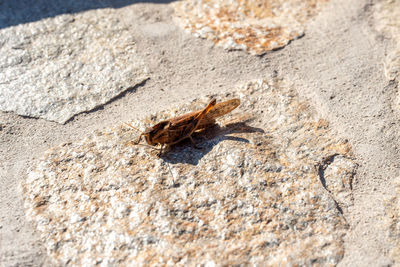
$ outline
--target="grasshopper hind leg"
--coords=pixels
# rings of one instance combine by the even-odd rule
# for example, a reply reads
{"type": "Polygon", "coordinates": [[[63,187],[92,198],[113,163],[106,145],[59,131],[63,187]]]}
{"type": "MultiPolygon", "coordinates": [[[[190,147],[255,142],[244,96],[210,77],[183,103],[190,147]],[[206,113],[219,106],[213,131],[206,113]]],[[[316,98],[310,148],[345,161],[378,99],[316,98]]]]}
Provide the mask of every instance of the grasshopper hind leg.
{"type": "Polygon", "coordinates": [[[188,138],[189,138],[191,142],[193,147],[197,149],[203,149],[195,143],[192,137],[192,136],[189,135],[188,138]]]}

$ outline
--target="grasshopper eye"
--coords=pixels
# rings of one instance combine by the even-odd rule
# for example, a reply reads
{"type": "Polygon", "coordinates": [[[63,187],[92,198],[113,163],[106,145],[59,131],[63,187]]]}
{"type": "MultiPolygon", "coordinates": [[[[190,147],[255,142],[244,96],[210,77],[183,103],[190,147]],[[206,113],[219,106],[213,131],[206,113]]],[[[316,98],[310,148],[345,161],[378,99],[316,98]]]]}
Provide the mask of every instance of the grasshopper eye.
{"type": "Polygon", "coordinates": [[[151,145],[155,145],[154,144],[150,135],[148,134],[146,135],[145,136],[146,142],[151,145]]]}

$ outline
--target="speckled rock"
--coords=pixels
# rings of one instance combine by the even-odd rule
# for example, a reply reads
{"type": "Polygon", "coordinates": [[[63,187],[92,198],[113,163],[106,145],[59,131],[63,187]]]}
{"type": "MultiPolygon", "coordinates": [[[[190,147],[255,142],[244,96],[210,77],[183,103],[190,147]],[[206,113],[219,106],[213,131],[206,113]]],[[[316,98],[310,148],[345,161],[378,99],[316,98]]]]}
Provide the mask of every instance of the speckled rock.
{"type": "MultiPolygon", "coordinates": [[[[391,44],[386,54],[386,58],[384,64],[384,71],[387,79],[392,81],[395,80],[398,82],[400,81],[400,13],[400,2],[391,0],[386,0],[382,1],[378,1],[374,6],[374,24],[376,29],[387,38],[392,40],[391,44]]],[[[397,107],[400,108],[400,94],[397,103],[397,107]]]]}
{"type": "Polygon", "coordinates": [[[209,39],[228,50],[244,50],[259,55],[271,50],[283,47],[290,41],[303,35],[306,22],[318,13],[321,8],[328,0],[309,0],[305,1],[297,0],[272,0],[256,1],[252,0],[240,1],[214,0],[204,0],[198,1],[184,0],[173,3],[177,20],[181,26],[199,37],[209,39]]]}
{"type": "Polygon", "coordinates": [[[76,114],[90,110],[109,101],[126,90],[133,87],[147,79],[147,72],[143,60],[136,54],[134,37],[130,30],[119,19],[118,10],[110,9],[100,9],[71,15],[67,14],[26,24],[0,29],[0,111],[12,111],[20,115],[41,118],[58,122],[64,123],[76,114]]]}
{"type": "MultiPolygon", "coordinates": [[[[50,257],[59,264],[87,265],[169,265],[173,266],[257,264],[262,265],[292,264],[307,265],[315,264],[326,265],[338,263],[344,255],[343,240],[347,227],[341,211],[351,204],[351,182],[357,166],[347,141],[337,139],[330,131],[327,122],[317,116],[307,103],[300,101],[291,85],[283,81],[273,78],[244,83],[233,93],[216,97],[220,100],[239,96],[242,103],[236,110],[219,121],[219,125],[194,135],[194,139],[202,149],[196,149],[188,142],[172,147],[159,157],[153,148],[132,144],[139,134],[123,124],[92,134],[82,140],[64,144],[51,149],[31,167],[23,184],[27,216],[37,226],[50,257]]],[[[157,121],[203,107],[209,100],[208,96],[188,104],[139,120],[133,121],[133,125],[141,129],[157,121]]]]}
{"type": "MultiPolygon", "coordinates": [[[[376,3],[373,10],[375,28],[381,34],[392,41],[387,49],[386,58],[384,62],[384,71],[386,78],[390,81],[394,81],[398,83],[400,80],[400,7],[400,1],[383,0],[376,3]]],[[[400,262],[400,239],[399,241],[400,232],[400,177],[394,177],[395,181],[397,184],[396,192],[397,192],[396,196],[386,199],[385,213],[386,217],[385,220],[389,230],[388,234],[393,244],[392,248],[389,252],[390,256],[395,263],[400,262]]],[[[400,109],[400,93],[398,93],[397,101],[394,106],[400,109]]]]}
{"type": "Polygon", "coordinates": [[[397,194],[396,196],[386,200],[385,211],[386,216],[385,220],[387,225],[388,225],[389,231],[388,235],[393,245],[390,251],[389,250],[389,255],[393,260],[396,263],[400,262],[400,238],[399,240],[400,232],[400,197],[399,199],[400,191],[400,177],[397,177],[397,186],[396,190],[397,194]]]}

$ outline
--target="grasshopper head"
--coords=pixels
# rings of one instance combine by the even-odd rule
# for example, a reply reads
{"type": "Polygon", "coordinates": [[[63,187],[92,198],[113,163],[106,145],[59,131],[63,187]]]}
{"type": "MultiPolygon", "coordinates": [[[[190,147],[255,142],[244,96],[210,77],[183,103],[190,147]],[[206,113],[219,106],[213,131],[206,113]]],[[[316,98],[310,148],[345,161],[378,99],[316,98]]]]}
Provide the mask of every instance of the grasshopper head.
{"type": "Polygon", "coordinates": [[[154,127],[148,127],[142,134],[145,138],[146,142],[150,145],[155,146],[156,144],[153,140],[153,139],[155,132],[153,128],[154,127]]]}
{"type": "Polygon", "coordinates": [[[147,128],[146,129],[143,133],[142,135],[144,135],[147,143],[150,145],[154,146],[160,143],[158,139],[160,135],[161,135],[164,133],[164,129],[169,123],[169,121],[163,121],[159,123],[158,123],[151,127],[147,128]]]}

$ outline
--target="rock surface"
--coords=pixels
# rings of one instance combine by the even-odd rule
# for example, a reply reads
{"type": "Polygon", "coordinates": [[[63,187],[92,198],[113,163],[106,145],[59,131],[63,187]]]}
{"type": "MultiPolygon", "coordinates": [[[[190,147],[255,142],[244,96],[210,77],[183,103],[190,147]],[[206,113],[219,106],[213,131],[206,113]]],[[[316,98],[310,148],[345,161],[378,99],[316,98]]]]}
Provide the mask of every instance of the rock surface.
{"type": "Polygon", "coordinates": [[[374,5],[374,16],[375,28],[380,32],[387,38],[392,39],[392,45],[387,53],[387,56],[385,64],[385,74],[389,80],[397,79],[400,72],[400,9],[400,2],[396,1],[388,0],[384,0],[374,5]]]}
{"type": "Polygon", "coordinates": [[[129,28],[120,21],[118,10],[107,9],[89,11],[72,15],[67,14],[26,24],[0,29],[0,111],[12,111],[20,115],[34,117],[64,123],[76,114],[90,110],[109,101],[129,89],[133,88],[147,79],[148,75],[142,58],[135,51],[135,40],[129,28]]]}
{"type": "MultiPolygon", "coordinates": [[[[385,61],[384,62],[384,72],[387,79],[397,83],[400,81],[400,1],[383,0],[376,4],[373,9],[374,19],[374,23],[376,30],[386,38],[390,39],[391,41],[387,48],[385,61]]],[[[386,220],[389,230],[388,234],[393,244],[392,248],[390,250],[389,255],[396,263],[400,262],[400,241],[399,239],[400,233],[400,177],[395,177],[394,181],[396,189],[396,195],[386,199],[386,210],[386,220]]],[[[397,100],[393,105],[398,109],[400,109],[400,92],[398,92],[397,100]]]]}
{"type": "Polygon", "coordinates": [[[290,41],[303,35],[306,22],[316,15],[327,0],[309,0],[305,1],[293,0],[269,0],[259,1],[253,0],[239,1],[213,0],[195,1],[185,0],[174,3],[175,13],[177,19],[182,27],[197,35],[196,36],[209,39],[228,50],[244,50],[259,55],[271,50],[280,48],[286,45],[290,41]]]}
{"type": "MultiPolygon", "coordinates": [[[[26,220],[23,195],[48,196],[45,187],[42,195],[33,185],[25,185],[27,195],[22,193],[19,186],[27,177],[27,169],[34,170],[31,179],[46,186],[53,176],[48,181],[36,180],[34,176],[50,173],[49,167],[61,173],[57,178],[80,182],[76,167],[90,160],[85,154],[80,158],[72,152],[94,150],[106,159],[96,159],[107,169],[98,169],[100,175],[111,177],[115,173],[105,161],[118,162],[107,148],[108,144],[117,151],[126,151],[129,156],[137,152],[134,163],[139,161],[152,170],[159,168],[149,180],[144,179],[145,171],[135,174],[143,188],[128,179],[125,184],[148,192],[152,184],[161,188],[148,203],[156,203],[148,216],[155,222],[178,222],[155,227],[168,231],[181,242],[186,237],[198,237],[213,228],[208,225],[228,217],[231,223],[226,228],[228,240],[243,241],[244,249],[253,248],[255,253],[263,251],[256,245],[266,232],[253,232],[255,243],[248,243],[250,224],[236,230],[237,221],[244,218],[253,223],[261,206],[269,201],[255,202],[251,194],[265,195],[297,182],[305,184],[305,180],[276,179],[277,185],[266,184],[271,190],[260,190],[262,185],[251,184],[251,189],[234,183],[250,184],[246,173],[253,173],[244,165],[242,174],[230,165],[235,162],[252,163],[243,153],[247,148],[258,157],[261,153],[270,171],[261,170],[255,163],[254,178],[261,180],[266,171],[274,178],[282,161],[279,155],[303,149],[304,143],[294,142],[291,150],[281,152],[291,131],[269,131],[271,123],[259,110],[275,109],[281,112],[273,103],[279,99],[286,101],[283,84],[268,101],[256,92],[247,97],[239,94],[237,84],[274,73],[285,80],[302,99],[308,98],[312,106],[305,114],[321,126],[318,132],[325,131],[331,142],[347,139],[355,155],[332,151],[326,154],[322,151],[316,163],[303,164],[303,160],[316,154],[307,154],[297,162],[303,166],[314,166],[315,170],[305,173],[321,183],[311,181],[321,197],[315,204],[331,203],[334,208],[326,213],[315,210],[306,199],[304,209],[315,212],[311,215],[304,213],[316,227],[314,232],[306,228],[276,230],[273,225],[298,225],[290,212],[299,208],[295,201],[289,208],[287,217],[276,217],[266,224],[261,212],[259,225],[288,239],[263,247],[268,262],[301,250],[292,244],[307,232],[327,239],[337,237],[334,242],[326,242],[331,258],[321,253],[315,263],[335,262],[344,254],[337,266],[399,266],[399,202],[400,114],[396,100],[399,96],[397,72],[389,57],[395,51],[398,34],[396,1],[364,0],[332,0],[307,24],[304,36],[279,49],[257,57],[241,51],[227,51],[209,41],[180,30],[173,20],[174,6],[163,1],[143,2],[124,0],[50,1],[36,0],[0,1],[0,31],[10,32],[10,26],[29,29],[47,17],[46,24],[52,25],[62,17],[75,17],[100,8],[112,7],[116,10],[95,10],[100,13],[105,12],[104,22],[118,13],[118,22],[135,41],[135,49],[149,68],[149,79],[136,90],[131,90],[92,112],[79,114],[65,124],[19,116],[12,112],[0,112],[0,266],[55,266],[54,262],[62,263],[69,258],[77,262],[84,256],[97,253],[93,247],[84,251],[77,243],[87,244],[84,229],[97,236],[80,218],[90,222],[100,217],[81,216],[76,206],[71,206],[71,212],[65,209],[72,203],[85,203],[76,196],[73,184],[68,188],[56,180],[49,188],[61,188],[51,200],[25,199],[31,221],[43,226],[40,231],[26,220]],[[131,146],[129,142],[139,134],[117,125],[119,121],[141,120],[150,114],[157,114],[135,125],[142,129],[159,119],[203,107],[210,99],[202,97],[188,105],[182,105],[205,95],[221,98],[241,97],[243,105],[221,121],[221,126],[202,134],[196,134],[195,139],[204,150],[196,150],[187,142],[175,147],[160,159],[152,149],[131,146]],[[233,204],[225,197],[226,207],[238,207],[224,213],[224,206],[180,206],[175,209],[174,203],[182,204],[182,191],[192,203],[191,192],[201,195],[211,191],[214,181],[220,185],[213,194],[223,199],[219,189],[244,187],[238,194],[244,206],[233,204]],[[193,182],[196,168],[203,167],[215,158],[225,161],[215,167],[223,173],[209,176],[207,168],[199,171],[200,183],[188,189],[188,183],[193,182]],[[71,166],[65,161],[60,162],[60,170],[53,166],[55,161],[49,153],[40,161],[44,152],[62,143],[66,145],[52,149],[62,159],[71,155],[71,166]],[[268,142],[260,142],[259,148],[279,152],[267,156],[251,146],[262,136],[262,129],[268,142]],[[40,224],[39,214],[58,219],[48,225],[40,224]],[[241,113],[256,115],[254,120],[240,125],[241,113]],[[101,144],[108,143],[102,147],[88,147],[85,137],[101,144]],[[175,203],[163,201],[164,214],[155,199],[161,196],[175,203]],[[171,108],[171,103],[176,103],[178,112],[156,113],[171,108]],[[69,254],[65,255],[50,243],[51,238],[69,254]],[[196,219],[206,211],[209,222],[196,219]],[[75,239],[69,237],[56,226],[64,227],[75,239]],[[321,225],[328,226],[326,233],[317,233],[321,225]],[[224,173],[229,167],[234,177],[224,173]],[[236,236],[246,230],[242,240],[236,236]],[[333,219],[321,224],[324,217],[333,219]],[[48,254],[45,248],[56,248],[48,254]],[[222,211],[218,218],[214,210],[222,211]],[[98,136],[88,134],[97,130],[98,136]],[[63,223],[61,217],[72,221],[63,223]],[[114,125],[114,130],[103,130],[114,125]],[[68,193],[77,199],[68,199],[68,193]],[[63,149],[70,151],[62,156],[63,149]],[[329,131],[324,120],[329,121],[329,131]],[[190,211],[182,215],[181,210],[190,211]]],[[[124,234],[115,217],[125,220],[124,212],[113,206],[121,202],[110,191],[121,193],[121,188],[105,186],[122,184],[121,179],[108,180],[89,172],[88,177],[104,182],[104,209],[111,212],[104,216],[114,228],[115,240],[104,231],[105,241],[94,238],[104,252],[112,247],[104,248],[104,243],[118,246],[117,237],[126,236],[128,241],[132,233],[124,234]],[[116,202],[106,202],[108,197],[116,202]]],[[[133,246],[123,247],[120,254],[108,257],[110,261],[121,257],[139,243],[139,256],[151,255],[141,252],[153,250],[174,254],[158,244],[172,242],[149,226],[150,221],[144,221],[137,240],[132,241],[133,246]]],[[[277,197],[277,204],[287,206],[284,198],[292,199],[294,192],[277,197]]],[[[211,235],[210,245],[222,243],[217,235],[211,235]]],[[[187,241],[188,249],[195,247],[197,239],[187,241]]],[[[264,87],[279,85],[268,78],[264,87]]],[[[210,251],[209,246],[202,246],[194,252],[210,251]]],[[[248,253],[246,259],[257,261],[255,254],[248,253]]],[[[89,79],[96,80],[97,72],[89,72],[89,79]]],[[[5,43],[6,39],[0,39],[0,51],[5,43]]],[[[306,254],[295,258],[301,261],[307,258],[306,254]]],[[[294,166],[288,164],[279,174],[294,166]]],[[[142,214],[135,209],[128,214],[142,214]]],[[[266,205],[265,212],[275,207],[266,205]]],[[[245,252],[232,253],[241,257],[245,252]]],[[[86,192],[82,186],[76,192],[86,192]]],[[[98,229],[105,226],[100,220],[98,229]]],[[[59,38],[58,44],[67,41],[59,38]]],[[[316,242],[311,251],[320,245],[316,242]]],[[[98,258],[105,265],[106,259],[98,258]]],[[[101,28],[106,31],[116,28],[101,28]]],[[[95,190],[88,195],[97,195],[95,190]]],[[[273,240],[268,235],[264,240],[273,240]]],[[[285,258],[290,263],[297,261],[285,258]]],[[[289,125],[283,122],[283,129],[289,125]]]]}
{"type": "MultiPolygon", "coordinates": [[[[384,65],[385,76],[391,81],[400,81],[400,13],[400,1],[383,0],[385,1],[381,1],[374,6],[374,24],[376,29],[386,38],[391,39],[391,43],[387,49],[384,65]]],[[[400,92],[397,99],[397,101],[395,104],[399,110],[400,108],[400,92]]]]}
{"type": "Polygon", "coordinates": [[[397,178],[396,181],[397,182],[396,191],[397,195],[386,200],[386,223],[389,229],[389,237],[393,244],[392,248],[389,252],[389,256],[396,262],[400,262],[400,241],[398,237],[400,236],[400,197],[399,199],[400,192],[400,188],[399,181],[400,183],[400,178],[397,178]]]}
{"type": "MultiPolygon", "coordinates": [[[[237,91],[227,94],[224,98],[238,97],[242,102],[238,109],[223,118],[219,125],[194,136],[202,148],[198,150],[186,142],[171,148],[159,157],[151,148],[131,144],[139,134],[122,125],[94,133],[80,141],[64,144],[50,150],[32,166],[23,186],[28,217],[35,223],[50,256],[56,263],[80,265],[108,264],[154,265],[159,264],[193,266],[198,264],[213,265],[261,264],[273,265],[287,263],[304,265],[319,264],[337,264],[344,255],[343,239],[347,226],[341,211],[352,204],[351,186],[356,167],[349,144],[334,137],[326,121],[317,117],[310,106],[299,98],[290,84],[276,78],[248,82],[238,87],[237,91]]],[[[203,107],[208,100],[202,99],[132,123],[140,129],[154,122],[203,107]]]]}

